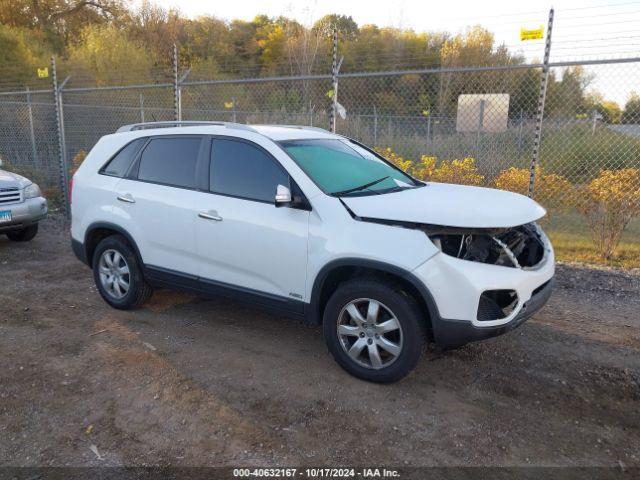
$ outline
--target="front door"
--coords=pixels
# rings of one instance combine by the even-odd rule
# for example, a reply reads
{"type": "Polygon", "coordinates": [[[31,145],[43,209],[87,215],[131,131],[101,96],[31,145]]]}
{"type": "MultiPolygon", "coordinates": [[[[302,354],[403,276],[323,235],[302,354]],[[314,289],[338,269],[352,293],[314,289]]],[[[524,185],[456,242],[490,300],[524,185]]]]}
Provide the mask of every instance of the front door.
{"type": "Polygon", "coordinates": [[[196,223],[196,246],[200,262],[200,276],[203,281],[216,285],[230,287],[238,291],[277,301],[304,300],[306,275],[309,211],[295,208],[274,206],[277,184],[290,186],[290,176],[270,154],[254,143],[238,139],[213,138],[211,146],[209,181],[209,193],[199,191],[197,203],[198,217],[196,223]]]}

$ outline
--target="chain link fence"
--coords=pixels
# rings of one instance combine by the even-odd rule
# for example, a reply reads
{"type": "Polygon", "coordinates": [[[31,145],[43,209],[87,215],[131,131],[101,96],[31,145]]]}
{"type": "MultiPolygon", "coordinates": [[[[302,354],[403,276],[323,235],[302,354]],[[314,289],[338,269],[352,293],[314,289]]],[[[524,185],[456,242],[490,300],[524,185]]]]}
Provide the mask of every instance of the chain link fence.
{"type": "Polygon", "coordinates": [[[58,140],[55,117],[54,94],[50,91],[26,91],[22,93],[16,93],[0,96],[0,156],[6,169],[15,170],[47,187],[55,189],[48,193],[56,196],[55,188],[59,185],[58,166],[58,140]]]}
{"type": "MultiPolygon", "coordinates": [[[[536,135],[536,120],[540,114],[539,96],[543,64],[469,68],[451,68],[365,73],[338,74],[337,114],[336,131],[374,147],[409,172],[425,180],[446,181],[509,189],[526,194],[536,135]]],[[[123,124],[174,119],[178,115],[184,120],[219,120],[252,124],[297,124],[329,128],[334,98],[331,74],[293,77],[183,81],[143,85],[103,87],[64,87],[59,94],[63,122],[57,122],[55,96],[52,90],[0,93],[0,155],[6,166],[38,181],[54,197],[60,185],[58,137],[64,138],[64,165],[68,171],[103,135],[112,133],[123,124]]],[[[588,242],[590,225],[582,201],[591,195],[590,186],[605,171],[626,172],[617,187],[622,208],[634,208],[640,186],[640,116],[603,109],[594,91],[623,103],[640,81],[640,58],[616,60],[549,64],[549,81],[545,99],[534,197],[550,210],[549,230],[578,236],[588,242]]],[[[640,226],[631,218],[625,231],[625,239],[640,249],[640,226]]]]}

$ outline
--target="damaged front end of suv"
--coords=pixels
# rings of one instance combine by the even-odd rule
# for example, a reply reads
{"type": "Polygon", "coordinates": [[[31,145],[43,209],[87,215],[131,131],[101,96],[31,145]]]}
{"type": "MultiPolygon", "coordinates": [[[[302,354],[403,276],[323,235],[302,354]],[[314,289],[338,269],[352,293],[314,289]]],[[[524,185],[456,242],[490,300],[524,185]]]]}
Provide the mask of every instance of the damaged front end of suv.
{"type": "MultiPolygon", "coordinates": [[[[493,229],[467,229],[440,227],[422,227],[439,251],[449,256],[464,260],[525,270],[535,269],[544,262],[548,251],[545,245],[546,237],[540,228],[536,223],[530,223],[511,228],[493,229]]],[[[519,298],[515,289],[492,289],[482,292],[479,299],[476,320],[480,322],[501,320],[511,315],[518,306],[519,298]]]]}
{"type": "Polygon", "coordinates": [[[511,228],[495,229],[471,229],[444,227],[424,226],[425,231],[439,250],[446,254],[460,259],[515,268],[535,268],[543,259],[546,251],[542,231],[536,223],[531,223],[511,228]]]}
{"type": "Polygon", "coordinates": [[[412,270],[411,274],[421,281],[438,307],[429,312],[433,341],[440,346],[451,347],[501,334],[518,326],[542,307],[549,299],[553,288],[554,254],[551,243],[537,223],[546,213],[544,208],[531,199],[515,193],[485,188],[434,183],[429,183],[424,186],[390,194],[340,198],[354,220],[420,231],[429,243],[428,258],[412,270]]]}

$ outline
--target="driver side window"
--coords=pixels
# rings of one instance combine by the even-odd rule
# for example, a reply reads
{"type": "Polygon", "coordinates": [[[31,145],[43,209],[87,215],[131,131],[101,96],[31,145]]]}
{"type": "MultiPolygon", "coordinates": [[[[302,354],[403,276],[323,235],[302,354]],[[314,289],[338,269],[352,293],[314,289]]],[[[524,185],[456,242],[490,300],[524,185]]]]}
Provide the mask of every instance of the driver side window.
{"type": "Polygon", "coordinates": [[[212,142],[210,172],[210,192],[262,202],[274,203],[277,185],[290,186],[289,176],[279,164],[269,155],[261,149],[244,141],[214,138],[212,142]]]}

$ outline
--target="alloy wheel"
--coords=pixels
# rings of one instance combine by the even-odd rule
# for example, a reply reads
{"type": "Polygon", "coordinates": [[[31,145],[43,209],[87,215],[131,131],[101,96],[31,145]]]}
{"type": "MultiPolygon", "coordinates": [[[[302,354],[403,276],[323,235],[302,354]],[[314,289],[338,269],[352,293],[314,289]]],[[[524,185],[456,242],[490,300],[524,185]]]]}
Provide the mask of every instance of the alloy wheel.
{"type": "Polygon", "coordinates": [[[103,252],[100,258],[98,266],[99,270],[99,276],[102,286],[109,295],[116,299],[122,299],[128,293],[130,286],[130,271],[126,259],[117,251],[113,249],[108,249],[103,252]]]}
{"type": "Polygon", "coordinates": [[[403,341],[403,335],[400,323],[391,310],[379,301],[368,298],[359,298],[348,303],[340,312],[337,325],[337,334],[342,347],[349,357],[358,364],[369,369],[380,369],[388,366],[395,362],[402,351],[403,341]]]}

